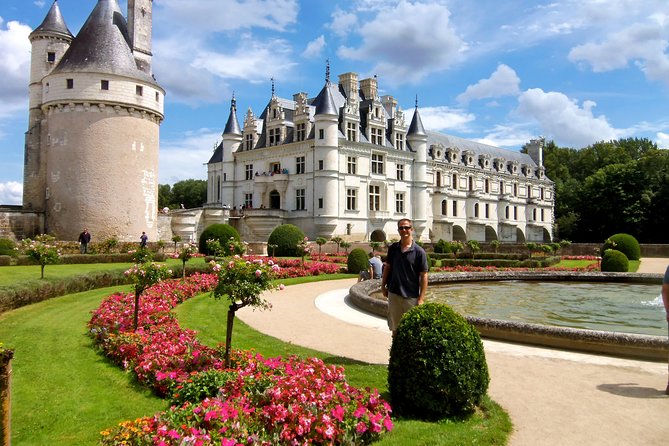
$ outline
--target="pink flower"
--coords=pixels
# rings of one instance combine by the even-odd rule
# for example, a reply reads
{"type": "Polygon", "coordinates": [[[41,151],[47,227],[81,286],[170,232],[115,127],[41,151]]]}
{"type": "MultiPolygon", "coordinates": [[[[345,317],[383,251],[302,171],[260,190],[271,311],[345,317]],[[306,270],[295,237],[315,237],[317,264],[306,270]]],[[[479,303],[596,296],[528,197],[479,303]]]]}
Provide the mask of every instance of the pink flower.
{"type": "Polygon", "coordinates": [[[284,284],[280,284],[279,286],[279,290],[285,290],[285,286],[284,284]]]}
{"type": "Polygon", "coordinates": [[[260,277],[262,275],[262,271],[258,270],[255,271],[255,276],[258,277],[260,277]]]}

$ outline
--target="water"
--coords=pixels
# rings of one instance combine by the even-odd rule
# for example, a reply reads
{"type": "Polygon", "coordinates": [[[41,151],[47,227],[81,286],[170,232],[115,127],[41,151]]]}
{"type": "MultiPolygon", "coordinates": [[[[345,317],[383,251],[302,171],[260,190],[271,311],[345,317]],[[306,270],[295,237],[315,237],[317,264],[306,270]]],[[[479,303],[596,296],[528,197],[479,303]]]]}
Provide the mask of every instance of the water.
{"type": "Polygon", "coordinates": [[[667,336],[667,321],[658,285],[614,283],[511,281],[492,282],[465,282],[435,285],[428,288],[427,297],[429,301],[446,303],[462,315],[529,323],[587,329],[663,336],[667,336]]]}

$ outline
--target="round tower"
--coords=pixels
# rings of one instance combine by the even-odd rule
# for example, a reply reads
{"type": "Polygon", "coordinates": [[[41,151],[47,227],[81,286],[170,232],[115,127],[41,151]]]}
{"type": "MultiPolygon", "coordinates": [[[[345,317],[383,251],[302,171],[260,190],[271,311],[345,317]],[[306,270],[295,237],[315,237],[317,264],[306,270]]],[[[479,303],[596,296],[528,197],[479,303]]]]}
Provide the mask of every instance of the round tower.
{"type": "Polygon", "coordinates": [[[25,209],[42,212],[45,210],[46,181],[45,160],[42,143],[43,139],[47,136],[43,129],[42,122],[44,118],[42,111],[43,88],[42,79],[52,71],[57,65],[73,40],[73,36],[69,30],[63,18],[56,0],[52,5],[43,22],[29,36],[31,44],[31,56],[29,94],[29,117],[28,128],[25,137],[23,204],[25,209]]]}
{"type": "Polygon", "coordinates": [[[336,228],[339,210],[339,201],[338,178],[339,174],[338,155],[338,142],[339,130],[338,123],[339,113],[333,97],[332,89],[337,88],[330,83],[329,74],[326,78],[326,83],[314,102],[315,107],[314,124],[315,133],[314,154],[314,197],[323,197],[323,208],[317,211],[315,217],[317,231],[319,236],[330,237],[336,228]]]}
{"type": "Polygon", "coordinates": [[[221,199],[221,204],[233,204],[234,202],[234,152],[238,151],[242,142],[242,132],[236,114],[236,100],[233,95],[231,102],[230,113],[222,137],[222,152],[221,199]]]}
{"type": "MultiPolygon", "coordinates": [[[[147,71],[138,69],[125,21],[116,0],[100,0],[58,65],[41,81],[44,92],[42,106],[46,124],[46,199],[46,230],[62,240],[75,240],[82,227],[88,227],[98,241],[112,236],[124,241],[136,241],[144,230],[152,241],[157,239],[157,206],[159,127],[163,119],[164,91],[147,71]]],[[[144,8],[151,8],[152,2],[145,2],[144,8]]]]}
{"type": "Polygon", "coordinates": [[[419,114],[417,100],[414,115],[407,134],[407,141],[415,155],[415,159],[413,169],[413,180],[411,188],[412,192],[412,219],[417,238],[424,241],[429,239],[429,234],[424,233],[427,226],[427,211],[429,203],[427,172],[427,134],[424,128],[419,114]]]}

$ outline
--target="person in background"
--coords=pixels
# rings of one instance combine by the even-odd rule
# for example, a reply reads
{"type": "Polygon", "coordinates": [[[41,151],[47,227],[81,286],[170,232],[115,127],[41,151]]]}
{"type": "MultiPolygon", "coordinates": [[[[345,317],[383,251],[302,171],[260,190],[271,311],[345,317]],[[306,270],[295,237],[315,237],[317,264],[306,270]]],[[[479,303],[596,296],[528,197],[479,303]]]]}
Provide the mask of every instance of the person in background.
{"type": "Polygon", "coordinates": [[[140,248],[145,248],[147,247],[148,237],[145,232],[142,232],[142,234],[140,237],[140,248]]]}
{"type": "Polygon", "coordinates": [[[403,314],[415,306],[424,303],[425,295],[428,283],[428,265],[427,256],[423,248],[415,243],[412,236],[413,231],[411,219],[403,219],[398,222],[398,231],[400,235],[400,241],[392,244],[389,248],[387,258],[383,269],[382,282],[382,294],[388,298],[388,325],[394,336],[403,314]]]}
{"type": "Polygon", "coordinates": [[[370,258],[368,262],[368,270],[360,272],[358,282],[365,280],[374,279],[381,279],[382,277],[383,264],[379,254],[370,253],[369,256],[370,258]]]}
{"type": "Polygon", "coordinates": [[[86,227],[80,234],[78,240],[80,244],[80,253],[83,254],[87,254],[88,252],[88,244],[90,243],[91,239],[91,235],[86,227]]]}
{"type": "MultiPolygon", "coordinates": [[[[665,310],[666,318],[669,324],[669,265],[665,272],[663,281],[662,290],[662,298],[665,310]]],[[[669,395],[669,377],[668,379],[667,387],[665,391],[665,394],[669,395]]]]}

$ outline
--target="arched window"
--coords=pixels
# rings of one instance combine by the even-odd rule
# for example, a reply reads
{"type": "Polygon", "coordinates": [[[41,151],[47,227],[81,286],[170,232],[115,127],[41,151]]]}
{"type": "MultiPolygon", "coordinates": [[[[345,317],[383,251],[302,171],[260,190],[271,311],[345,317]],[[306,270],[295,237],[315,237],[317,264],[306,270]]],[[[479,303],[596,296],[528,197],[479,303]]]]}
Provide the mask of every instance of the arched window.
{"type": "Polygon", "coordinates": [[[447,215],[447,209],[448,205],[447,200],[442,200],[441,205],[441,214],[445,216],[447,215]]]}

